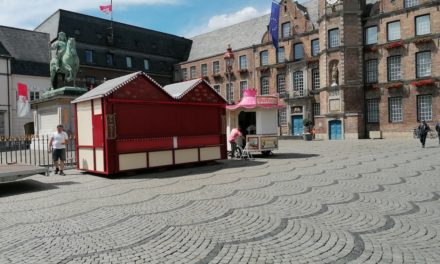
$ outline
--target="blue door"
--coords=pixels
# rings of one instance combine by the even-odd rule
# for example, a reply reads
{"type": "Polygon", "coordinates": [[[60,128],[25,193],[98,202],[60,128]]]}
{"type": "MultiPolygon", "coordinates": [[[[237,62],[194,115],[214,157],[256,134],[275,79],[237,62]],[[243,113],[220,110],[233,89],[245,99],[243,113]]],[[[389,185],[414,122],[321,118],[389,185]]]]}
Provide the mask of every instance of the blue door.
{"type": "Polygon", "coordinates": [[[334,120],[329,122],[329,136],[330,140],[341,140],[342,138],[342,125],[340,120],[334,120]]]}
{"type": "Polygon", "coordinates": [[[304,131],[303,120],[303,116],[292,116],[292,127],[293,135],[297,136],[302,135],[304,131]]]}

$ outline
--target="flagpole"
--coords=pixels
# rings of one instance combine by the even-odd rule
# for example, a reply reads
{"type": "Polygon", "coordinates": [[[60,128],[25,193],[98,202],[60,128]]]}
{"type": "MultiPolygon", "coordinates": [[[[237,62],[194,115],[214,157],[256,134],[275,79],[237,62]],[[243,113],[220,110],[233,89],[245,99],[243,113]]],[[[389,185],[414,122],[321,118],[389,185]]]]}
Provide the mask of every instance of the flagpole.
{"type": "Polygon", "coordinates": [[[111,1],[111,39],[113,43],[114,34],[113,23],[113,9],[112,0],[111,1]]]}

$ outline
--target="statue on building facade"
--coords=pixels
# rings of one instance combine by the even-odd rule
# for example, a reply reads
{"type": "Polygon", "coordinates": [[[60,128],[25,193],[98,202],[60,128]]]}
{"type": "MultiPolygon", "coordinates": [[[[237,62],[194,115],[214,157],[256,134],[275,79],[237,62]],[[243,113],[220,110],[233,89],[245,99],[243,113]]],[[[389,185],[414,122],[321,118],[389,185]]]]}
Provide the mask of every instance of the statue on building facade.
{"type": "Polygon", "coordinates": [[[338,86],[339,82],[339,72],[338,68],[337,63],[335,63],[332,68],[331,73],[331,78],[332,82],[331,86],[334,87],[334,86],[338,86]]]}
{"type": "Polygon", "coordinates": [[[58,85],[58,75],[62,75],[63,79],[68,82],[73,81],[75,87],[75,81],[79,68],[79,58],[77,54],[76,47],[76,42],[74,38],[67,39],[65,32],[59,32],[57,41],[54,42],[51,46],[51,50],[54,50],[55,52],[52,56],[50,64],[51,90],[59,88],[58,85]]]}

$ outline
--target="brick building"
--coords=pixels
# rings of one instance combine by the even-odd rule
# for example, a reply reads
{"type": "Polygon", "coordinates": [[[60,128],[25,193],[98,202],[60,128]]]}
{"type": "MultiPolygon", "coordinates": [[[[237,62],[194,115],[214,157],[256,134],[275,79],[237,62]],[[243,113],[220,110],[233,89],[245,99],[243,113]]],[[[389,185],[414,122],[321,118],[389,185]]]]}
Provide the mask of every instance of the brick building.
{"type": "Polygon", "coordinates": [[[255,87],[262,94],[278,94],[287,107],[279,111],[280,134],[300,135],[304,132],[303,121],[307,119],[313,121],[318,138],[327,139],[363,138],[380,131],[384,137],[402,135],[407,136],[420,120],[427,120],[433,123],[440,118],[440,103],[439,90],[440,72],[438,48],[440,32],[439,0],[312,0],[300,4],[291,0],[282,0],[280,14],[280,47],[277,52],[271,42],[267,27],[271,18],[267,15],[195,37],[188,61],[177,65],[175,80],[205,77],[230,103],[239,101],[241,92],[245,87],[255,87]],[[223,55],[229,43],[233,49],[236,59],[233,69],[232,84],[229,88],[223,55]]]}

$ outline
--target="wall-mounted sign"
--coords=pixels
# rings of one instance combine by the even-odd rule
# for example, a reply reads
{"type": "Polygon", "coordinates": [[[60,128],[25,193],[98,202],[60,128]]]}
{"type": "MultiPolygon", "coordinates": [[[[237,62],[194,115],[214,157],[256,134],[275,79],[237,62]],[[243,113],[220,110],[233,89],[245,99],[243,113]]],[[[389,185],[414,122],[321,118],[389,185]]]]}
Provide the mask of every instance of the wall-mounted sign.
{"type": "Polygon", "coordinates": [[[258,96],[257,95],[256,100],[257,105],[278,105],[278,98],[274,96],[258,96]]]}

